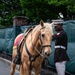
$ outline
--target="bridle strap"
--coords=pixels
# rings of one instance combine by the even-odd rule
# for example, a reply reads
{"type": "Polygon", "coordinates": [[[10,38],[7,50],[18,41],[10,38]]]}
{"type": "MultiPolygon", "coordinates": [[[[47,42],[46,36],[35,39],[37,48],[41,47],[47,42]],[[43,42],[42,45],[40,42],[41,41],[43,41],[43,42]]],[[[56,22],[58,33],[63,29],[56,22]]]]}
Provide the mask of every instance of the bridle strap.
{"type": "Polygon", "coordinates": [[[42,45],[42,41],[40,35],[39,37],[42,47],[51,47],[51,45],[42,45]]]}
{"type": "MultiPolygon", "coordinates": [[[[27,54],[28,53],[30,59],[30,57],[34,57],[34,56],[33,54],[32,56],[28,50],[26,43],[26,40],[25,42],[25,46],[27,54]]],[[[41,54],[39,54],[35,56],[35,58],[39,56],[41,54]]],[[[41,53],[41,52],[40,51],[40,53],[41,53]]]]}
{"type": "MultiPolygon", "coordinates": [[[[31,42],[33,47],[41,57],[43,57],[42,52],[43,51],[40,52],[35,46],[32,41],[32,32],[31,35],[31,42]]],[[[42,45],[41,47],[42,50],[42,45]]],[[[40,43],[42,44],[42,42],[40,43]]]]}
{"type": "MultiPolygon", "coordinates": [[[[30,71],[32,68],[32,62],[36,60],[36,58],[40,56],[40,54],[39,54],[35,56],[30,54],[30,52],[29,52],[26,44],[26,40],[25,43],[25,45],[26,51],[29,56],[30,64],[30,71]]],[[[42,53],[41,51],[40,53],[42,53]]]]}
{"type": "Polygon", "coordinates": [[[41,47],[51,47],[51,45],[44,45],[41,47]]]}

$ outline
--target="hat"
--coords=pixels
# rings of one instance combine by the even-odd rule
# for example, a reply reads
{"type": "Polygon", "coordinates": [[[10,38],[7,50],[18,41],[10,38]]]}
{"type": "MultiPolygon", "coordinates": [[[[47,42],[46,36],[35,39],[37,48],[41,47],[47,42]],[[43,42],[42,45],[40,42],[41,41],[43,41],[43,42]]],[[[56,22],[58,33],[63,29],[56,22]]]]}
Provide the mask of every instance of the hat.
{"type": "Polygon", "coordinates": [[[54,26],[61,25],[63,25],[63,21],[65,20],[58,19],[56,20],[51,20],[54,22],[54,26]]]}

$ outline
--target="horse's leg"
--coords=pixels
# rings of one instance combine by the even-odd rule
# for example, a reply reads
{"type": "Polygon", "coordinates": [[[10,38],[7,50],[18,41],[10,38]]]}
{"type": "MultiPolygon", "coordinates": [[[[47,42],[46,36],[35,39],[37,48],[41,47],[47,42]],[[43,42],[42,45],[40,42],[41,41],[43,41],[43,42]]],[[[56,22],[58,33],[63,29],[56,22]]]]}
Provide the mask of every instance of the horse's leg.
{"type": "Polygon", "coordinates": [[[20,67],[20,75],[24,75],[24,71],[23,66],[22,64],[20,67]]]}
{"type": "Polygon", "coordinates": [[[12,60],[11,66],[10,75],[14,75],[16,64],[12,63],[14,62],[12,60]]]}
{"type": "Polygon", "coordinates": [[[23,70],[24,74],[22,75],[31,75],[31,73],[29,69],[29,67],[24,61],[23,66],[23,70]]]}
{"type": "Polygon", "coordinates": [[[14,75],[16,64],[15,65],[13,61],[17,54],[17,48],[15,48],[13,47],[12,57],[12,61],[11,66],[10,75],[14,75]]]}
{"type": "Polygon", "coordinates": [[[39,75],[39,74],[41,70],[41,66],[39,66],[35,68],[35,75],[39,75]]]}
{"type": "Polygon", "coordinates": [[[29,70],[29,68],[26,63],[23,63],[22,61],[22,65],[20,67],[20,75],[31,75],[31,70],[29,70]]]}
{"type": "Polygon", "coordinates": [[[31,70],[29,70],[29,75],[31,75],[31,70]]]}

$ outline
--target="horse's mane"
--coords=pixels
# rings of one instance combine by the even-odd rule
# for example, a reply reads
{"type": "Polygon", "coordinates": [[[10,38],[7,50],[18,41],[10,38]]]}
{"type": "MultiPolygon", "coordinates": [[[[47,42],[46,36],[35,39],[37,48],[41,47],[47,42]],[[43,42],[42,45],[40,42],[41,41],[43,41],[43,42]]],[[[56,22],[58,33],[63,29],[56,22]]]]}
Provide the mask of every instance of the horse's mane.
{"type": "Polygon", "coordinates": [[[25,32],[24,31],[25,39],[29,33],[36,27],[34,26],[30,26],[30,28],[29,26],[25,32]]]}
{"type": "MultiPolygon", "coordinates": [[[[48,23],[44,23],[44,27],[47,27],[45,28],[50,30],[50,33],[51,31],[53,35],[52,25],[51,27],[52,24],[48,23]]],[[[38,25],[34,28],[32,32],[34,33],[35,31],[39,29],[39,30],[42,29],[41,25],[40,24],[38,25]]]]}
{"type": "Polygon", "coordinates": [[[22,48],[22,47],[24,43],[24,41],[28,35],[34,28],[36,26],[30,26],[30,28],[29,26],[25,32],[24,30],[24,36],[18,45],[17,49],[18,47],[18,49],[22,48]]]}

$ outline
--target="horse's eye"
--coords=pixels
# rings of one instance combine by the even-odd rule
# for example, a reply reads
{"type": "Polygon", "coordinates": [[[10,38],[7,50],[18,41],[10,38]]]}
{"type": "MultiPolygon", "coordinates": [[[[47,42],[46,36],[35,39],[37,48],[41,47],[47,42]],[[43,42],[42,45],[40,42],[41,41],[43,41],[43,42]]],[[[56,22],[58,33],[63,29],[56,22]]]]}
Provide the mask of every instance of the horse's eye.
{"type": "Polygon", "coordinates": [[[42,38],[43,37],[46,35],[42,34],[42,38]]]}

